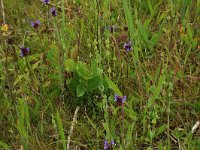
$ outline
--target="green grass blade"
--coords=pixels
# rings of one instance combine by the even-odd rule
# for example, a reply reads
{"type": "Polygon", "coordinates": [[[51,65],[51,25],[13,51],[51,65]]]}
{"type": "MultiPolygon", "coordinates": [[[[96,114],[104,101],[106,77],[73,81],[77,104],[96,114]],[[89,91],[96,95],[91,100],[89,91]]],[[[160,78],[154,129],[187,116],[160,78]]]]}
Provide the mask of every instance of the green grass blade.
{"type": "Polygon", "coordinates": [[[156,99],[160,93],[162,89],[163,82],[165,78],[164,77],[166,76],[162,75],[161,75],[159,79],[159,82],[157,87],[154,92],[152,97],[149,98],[148,103],[148,108],[151,106],[156,99]]]}
{"type": "Polygon", "coordinates": [[[19,116],[17,124],[17,128],[19,132],[21,140],[21,142],[23,146],[23,147],[25,150],[28,149],[28,140],[30,125],[28,113],[28,108],[25,102],[23,101],[25,100],[20,98],[19,100],[19,104],[17,110],[18,108],[19,114],[19,116]]]}
{"type": "Polygon", "coordinates": [[[149,9],[151,14],[151,18],[152,17],[154,13],[153,10],[150,0],[147,0],[149,9]]]}
{"type": "Polygon", "coordinates": [[[58,125],[59,133],[61,138],[62,146],[63,144],[63,149],[66,150],[67,149],[66,144],[65,136],[63,127],[59,114],[57,110],[56,119],[58,125]]]}
{"type": "Polygon", "coordinates": [[[117,95],[122,96],[122,94],[120,90],[118,88],[112,81],[112,80],[105,75],[105,79],[109,86],[109,88],[113,90],[117,95]]]}

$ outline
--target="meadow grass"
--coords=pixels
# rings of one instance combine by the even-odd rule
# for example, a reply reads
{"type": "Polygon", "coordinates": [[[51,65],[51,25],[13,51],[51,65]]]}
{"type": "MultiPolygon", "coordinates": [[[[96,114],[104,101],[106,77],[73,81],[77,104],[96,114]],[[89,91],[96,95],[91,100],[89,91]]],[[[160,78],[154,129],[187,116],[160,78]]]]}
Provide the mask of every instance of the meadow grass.
{"type": "Polygon", "coordinates": [[[155,149],[164,150],[176,149],[183,150],[200,150],[200,131],[199,127],[200,115],[200,6],[200,0],[114,0],[45,0],[1,0],[0,63],[0,149],[13,149],[28,150],[59,149],[70,150],[81,149],[102,150],[116,150],[151,150],[155,149]]]}

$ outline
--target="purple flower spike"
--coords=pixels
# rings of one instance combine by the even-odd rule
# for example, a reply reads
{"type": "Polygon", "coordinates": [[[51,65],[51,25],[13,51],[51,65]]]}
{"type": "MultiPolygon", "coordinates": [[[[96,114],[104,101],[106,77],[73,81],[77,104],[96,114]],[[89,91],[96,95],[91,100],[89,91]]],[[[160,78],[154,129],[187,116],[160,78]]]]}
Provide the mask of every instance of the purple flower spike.
{"type": "Polygon", "coordinates": [[[131,48],[132,44],[132,42],[130,40],[129,42],[125,42],[123,48],[128,52],[132,50],[132,46],[131,48]]]}
{"type": "Polygon", "coordinates": [[[122,105],[125,101],[127,98],[127,96],[119,96],[115,94],[114,99],[115,103],[116,101],[118,105],[122,105]]]}
{"type": "Polygon", "coordinates": [[[115,94],[114,99],[115,102],[117,102],[118,98],[118,96],[119,95],[115,94]]]}
{"type": "Polygon", "coordinates": [[[40,22],[37,18],[36,22],[39,26],[40,24],[40,22]]]}
{"type": "Polygon", "coordinates": [[[109,150],[110,147],[108,142],[105,140],[104,141],[104,150],[109,150]]]}
{"type": "Polygon", "coordinates": [[[113,148],[115,144],[113,139],[111,142],[111,144],[109,144],[105,139],[104,141],[104,150],[111,150],[112,146],[113,148]]]}
{"type": "Polygon", "coordinates": [[[55,7],[52,7],[50,10],[50,11],[52,15],[53,16],[57,16],[57,13],[55,7]]]}
{"type": "Polygon", "coordinates": [[[32,27],[34,27],[36,29],[39,27],[40,23],[39,19],[38,21],[37,19],[36,22],[30,21],[32,27]]]}
{"type": "Polygon", "coordinates": [[[20,46],[21,51],[20,55],[21,57],[25,57],[25,56],[29,55],[30,48],[29,50],[29,48],[21,47],[20,46]]]}
{"type": "Polygon", "coordinates": [[[49,4],[49,0],[44,0],[42,1],[46,4],[49,4]]]}

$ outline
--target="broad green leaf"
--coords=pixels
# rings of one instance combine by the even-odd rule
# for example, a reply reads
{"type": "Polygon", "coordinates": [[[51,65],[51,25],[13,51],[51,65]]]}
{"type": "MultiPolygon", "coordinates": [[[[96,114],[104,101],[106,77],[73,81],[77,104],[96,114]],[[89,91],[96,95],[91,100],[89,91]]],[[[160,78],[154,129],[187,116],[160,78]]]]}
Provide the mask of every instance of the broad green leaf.
{"type": "Polygon", "coordinates": [[[102,68],[101,70],[98,66],[97,60],[93,60],[92,62],[91,69],[90,69],[92,73],[92,76],[95,77],[101,75],[103,71],[102,72],[102,68]]]}
{"type": "Polygon", "coordinates": [[[84,88],[83,84],[80,84],[76,87],[77,97],[80,97],[84,95],[86,91],[85,86],[84,88]]]}
{"type": "Polygon", "coordinates": [[[88,81],[88,90],[91,91],[95,90],[96,89],[100,86],[102,85],[102,81],[100,77],[101,76],[97,76],[93,78],[88,80],[87,83],[88,81]]]}
{"type": "Polygon", "coordinates": [[[86,80],[93,78],[92,77],[92,72],[88,69],[86,65],[82,63],[78,63],[76,67],[76,70],[78,74],[79,75],[86,80]]]}

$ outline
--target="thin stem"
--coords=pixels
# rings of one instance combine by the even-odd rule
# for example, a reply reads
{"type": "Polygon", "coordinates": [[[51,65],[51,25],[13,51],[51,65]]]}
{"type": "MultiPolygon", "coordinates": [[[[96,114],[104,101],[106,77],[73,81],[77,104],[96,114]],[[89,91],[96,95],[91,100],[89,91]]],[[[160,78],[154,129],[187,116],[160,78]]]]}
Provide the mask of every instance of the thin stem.
{"type": "Polygon", "coordinates": [[[41,48],[46,46],[43,45],[42,39],[37,29],[35,29],[39,39],[41,48]]]}
{"type": "Polygon", "coordinates": [[[125,150],[125,143],[124,130],[124,105],[122,101],[122,141],[123,149],[125,150]]]}
{"type": "Polygon", "coordinates": [[[5,24],[6,23],[5,18],[5,12],[3,0],[1,0],[2,13],[3,20],[3,24],[5,24]]]}

